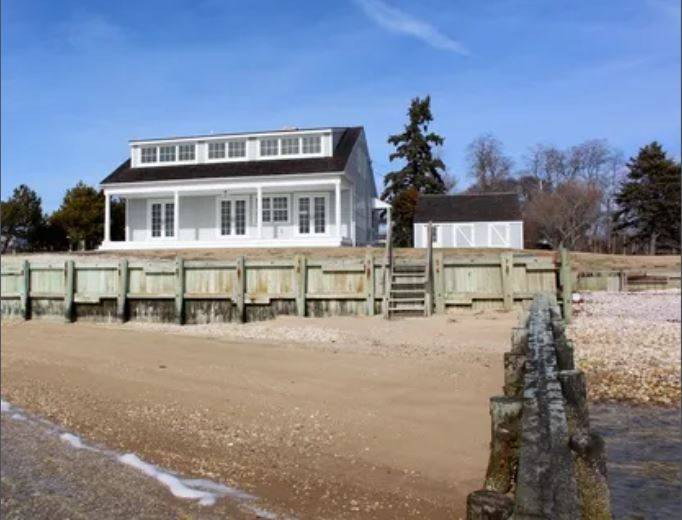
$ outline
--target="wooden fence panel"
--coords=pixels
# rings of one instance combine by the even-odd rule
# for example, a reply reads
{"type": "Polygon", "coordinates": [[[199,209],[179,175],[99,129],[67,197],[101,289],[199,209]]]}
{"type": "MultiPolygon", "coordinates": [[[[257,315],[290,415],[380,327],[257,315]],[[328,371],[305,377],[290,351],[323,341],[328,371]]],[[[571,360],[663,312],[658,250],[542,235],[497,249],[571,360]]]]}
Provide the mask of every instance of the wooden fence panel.
{"type": "Polygon", "coordinates": [[[75,271],[74,288],[76,295],[81,296],[116,296],[118,291],[118,273],[116,269],[83,268],[76,265],[75,271]]]}
{"type": "Polygon", "coordinates": [[[193,268],[186,265],[185,270],[185,289],[188,294],[202,294],[206,295],[225,294],[232,294],[234,288],[235,268],[193,268]]]}
{"type": "Polygon", "coordinates": [[[280,267],[249,267],[247,263],[246,272],[246,292],[250,298],[295,298],[295,283],[294,276],[295,272],[293,266],[289,267],[284,266],[280,267]]]}

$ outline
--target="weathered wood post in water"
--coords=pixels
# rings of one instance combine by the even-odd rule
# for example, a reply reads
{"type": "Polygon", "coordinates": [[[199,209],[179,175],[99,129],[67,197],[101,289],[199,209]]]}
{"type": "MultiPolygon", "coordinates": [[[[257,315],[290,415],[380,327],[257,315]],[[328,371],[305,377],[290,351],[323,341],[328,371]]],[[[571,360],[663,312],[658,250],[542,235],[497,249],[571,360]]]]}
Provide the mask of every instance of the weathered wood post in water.
{"type": "Polygon", "coordinates": [[[505,354],[505,374],[504,395],[490,399],[491,427],[490,457],[483,489],[469,494],[467,501],[467,520],[512,519],[516,520],[555,519],[611,519],[603,439],[590,429],[585,378],[582,372],[574,369],[573,350],[565,335],[564,325],[556,298],[549,294],[537,294],[534,299],[529,314],[522,317],[521,326],[512,331],[512,350],[505,354]]]}

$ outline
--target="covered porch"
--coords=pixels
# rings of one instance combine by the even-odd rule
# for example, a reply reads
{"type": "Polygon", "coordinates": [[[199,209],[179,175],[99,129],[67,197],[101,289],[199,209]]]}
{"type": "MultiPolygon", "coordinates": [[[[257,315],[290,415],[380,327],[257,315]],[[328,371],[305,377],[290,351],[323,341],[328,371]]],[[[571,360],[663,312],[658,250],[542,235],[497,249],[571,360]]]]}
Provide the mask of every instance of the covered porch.
{"type": "Polygon", "coordinates": [[[355,199],[353,185],[343,176],[322,179],[288,180],[181,184],[135,186],[131,184],[105,188],[105,230],[101,250],[170,249],[185,248],[342,246],[356,244],[355,199]],[[111,241],[111,200],[113,196],[125,200],[125,241],[111,241]]]}

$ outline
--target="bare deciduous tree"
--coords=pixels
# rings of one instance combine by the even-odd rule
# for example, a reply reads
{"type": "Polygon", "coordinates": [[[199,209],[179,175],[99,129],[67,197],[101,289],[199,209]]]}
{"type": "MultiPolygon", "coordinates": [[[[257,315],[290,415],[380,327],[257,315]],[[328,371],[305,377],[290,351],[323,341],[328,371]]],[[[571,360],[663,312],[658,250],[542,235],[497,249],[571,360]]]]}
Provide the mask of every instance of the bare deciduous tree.
{"type": "Polygon", "coordinates": [[[502,143],[491,134],[486,134],[475,139],[468,147],[467,154],[467,158],[469,166],[469,173],[475,180],[474,184],[469,190],[481,192],[490,191],[499,191],[510,180],[513,163],[512,159],[504,155],[502,143]]]}
{"type": "Polygon", "coordinates": [[[580,180],[570,180],[560,184],[551,192],[537,192],[524,208],[524,220],[527,224],[536,234],[537,239],[544,240],[556,248],[562,245],[571,249],[586,248],[589,244],[591,231],[599,214],[602,194],[597,186],[580,180]]]}

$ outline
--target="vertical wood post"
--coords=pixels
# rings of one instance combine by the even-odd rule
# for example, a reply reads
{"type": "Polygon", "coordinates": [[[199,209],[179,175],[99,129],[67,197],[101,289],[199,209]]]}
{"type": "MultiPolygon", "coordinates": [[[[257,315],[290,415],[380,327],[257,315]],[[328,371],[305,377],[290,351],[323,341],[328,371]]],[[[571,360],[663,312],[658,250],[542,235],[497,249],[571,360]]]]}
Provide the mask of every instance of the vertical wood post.
{"type": "Polygon", "coordinates": [[[433,300],[433,279],[432,275],[433,253],[433,226],[432,222],[429,222],[427,228],[427,250],[425,274],[426,276],[424,310],[425,316],[429,316],[432,314],[433,300]]]}
{"type": "Polygon", "coordinates": [[[22,264],[22,274],[23,274],[20,298],[21,298],[22,315],[25,320],[30,319],[30,265],[28,260],[24,260],[22,264]]]}
{"type": "Polygon", "coordinates": [[[572,286],[570,260],[568,250],[562,246],[560,249],[560,271],[559,276],[561,288],[561,292],[563,312],[564,322],[570,323],[572,315],[572,286]]]}
{"type": "Polygon", "coordinates": [[[122,259],[119,261],[118,274],[118,283],[117,306],[117,317],[120,322],[125,322],[127,319],[127,310],[126,301],[128,289],[128,259],[122,259]]]}
{"type": "Polygon", "coordinates": [[[503,308],[508,311],[513,309],[513,296],[511,278],[513,274],[513,252],[504,252],[500,254],[500,264],[502,285],[503,301],[503,308]]]}
{"type": "Polygon", "coordinates": [[[64,308],[64,316],[65,322],[70,323],[74,320],[74,300],[75,278],[75,266],[73,260],[67,260],[65,263],[65,277],[64,308]]]}
{"type": "Polygon", "coordinates": [[[392,224],[391,209],[387,209],[387,220],[386,243],[383,273],[383,289],[382,312],[384,318],[387,319],[390,317],[389,308],[389,303],[392,280],[392,259],[393,255],[392,246],[392,224]]]}
{"type": "Polygon", "coordinates": [[[184,322],[184,298],[185,286],[184,263],[184,259],[181,257],[176,257],[175,284],[175,311],[176,323],[182,325],[184,322]]]}
{"type": "Polygon", "coordinates": [[[439,314],[445,314],[445,279],[444,256],[443,251],[437,251],[434,256],[434,264],[433,266],[434,280],[435,313],[439,314]]]}
{"type": "Polygon", "coordinates": [[[305,317],[306,313],[306,293],[307,263],[305,255],[297,255],[294,260],[294,278],[296,293],[296,303],[297,315],[300,317],[305,317]]]}
{"type": "Polygon", "coordinates": [[[237,258],[236,271],[236,282],[235,286],[236,290],[235,301],[237,309],[237,314],[240,322],[244,323],[246,319],[245,312],[245,297],[246,283],[245,260],[244,256],[242,255],[237,258]]]}
{"type": "Polygon", "coordinates": [[[367,315],[372,317],[375,313],[375,272],[374,257],[370,248],[366,249],[364,266],[365,276],[365,290],[367,306],[367,315]]]}

